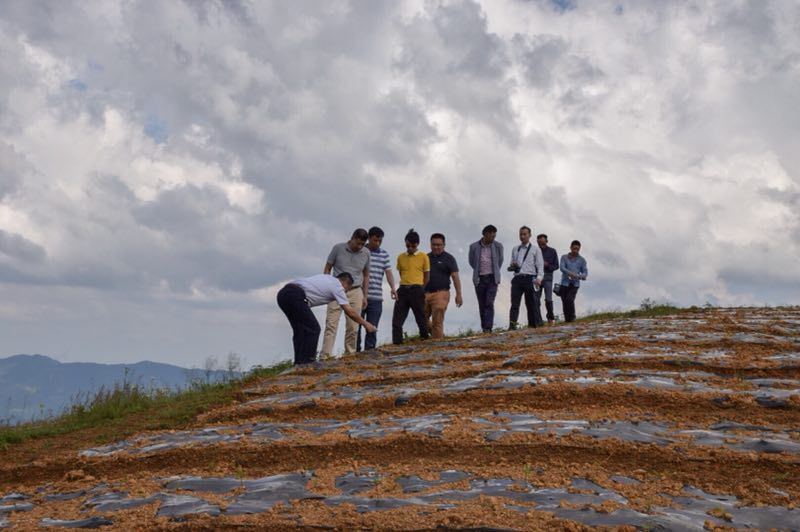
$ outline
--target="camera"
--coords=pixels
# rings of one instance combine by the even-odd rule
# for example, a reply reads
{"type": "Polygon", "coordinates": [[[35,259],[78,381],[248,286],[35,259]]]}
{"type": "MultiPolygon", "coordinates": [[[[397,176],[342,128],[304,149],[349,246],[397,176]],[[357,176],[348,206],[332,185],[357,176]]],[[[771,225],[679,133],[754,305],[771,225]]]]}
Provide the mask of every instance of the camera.
{"type": "Polygon", "coordinates": [[[521,266],[514,262],[513,262],[508,266],[507,271],[512,272],[516,274],[517,273],[521,270],[521,266]]]}

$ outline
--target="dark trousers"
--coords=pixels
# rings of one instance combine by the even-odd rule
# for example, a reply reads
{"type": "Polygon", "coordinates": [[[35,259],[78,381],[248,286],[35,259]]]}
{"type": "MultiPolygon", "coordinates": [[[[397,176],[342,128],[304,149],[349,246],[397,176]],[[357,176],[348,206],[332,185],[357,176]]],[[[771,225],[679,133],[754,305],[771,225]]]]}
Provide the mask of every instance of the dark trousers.
{"type": "Polygon", "coordinates": [[[477,297],[482,330],[486,332],[493,330],[494,312],[494,303],[498,288],[498,284],[495,281],[493,274],[479,276],[479,282],[475,288],[477,297]]]}
{"type": "MultiPolygon", "coordinates": [[[[378,300],[368,300],[366,309],[362,310],[362,317],[377,328],[382,314],[382,301],[378,300]]],[[[364,340],[364,350],[375,349],[377,342],[377,332],[373,332],[371,333],[366,333],[364,340]]],[[[362,348],[361,339],[362,327],[359,325],[357,337],[357,345],[356,350],[361,352],[362,348]]]]}
{"type": "Polygon", "coordinates": [[[562,286],[560,292],[560,296],[562,300],[562,306],[565,322],[571,322],[576,319],[575,306],[575,300],[579,287],[574,285],[570,285],[568,286],[562,286]]]}
{"type": "Polygon", "coordinates": [[[424,313],[425,299],[424,291],[422,285],[401,285],[397,291],[397,298],[394,307],[392,319],[392,340],[394,344],[401,344],[403,340],[403,325],[408,315],[410,309],[413,313],[419,329],[419,334],[422,339],[428,339],[429,333],[424,313]]]}
{"type": "Polygon", "coordinates": [[[512,324],[517,322],[519,314],[522,296],[524,298],[527,314],[528,327],[533,327],[540,326],[542,323],[538,302],[538,297],[539,291],[534,291],[533,278],[531,275],[517,275],[513,277],[511,284],[511,304],[509,318],[512,324]]]}
{"type": "Polygon", "coordinates": [[[309,306],[302,288],[293,284],[288,284],[281,289],[277,295],[278,306],[284,313],[290,322],[293,332],[294,364],[301,364],[314,362],[316,355],[316,350],[321,328],[309,306]]]}

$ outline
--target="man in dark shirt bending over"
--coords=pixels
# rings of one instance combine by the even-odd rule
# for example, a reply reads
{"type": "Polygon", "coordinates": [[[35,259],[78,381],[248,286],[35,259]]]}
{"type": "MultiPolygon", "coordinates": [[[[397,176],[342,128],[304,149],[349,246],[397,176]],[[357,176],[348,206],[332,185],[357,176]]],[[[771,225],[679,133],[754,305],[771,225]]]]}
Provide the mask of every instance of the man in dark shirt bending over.
{"type": "Polygon", "coordinates": [[[428,255],[430,260],[430,277],[425,289],[425,315],[432,338],[442,338],[444,334],[443,323],[445,314],[450,298],[450,286],[451,278],[456,291],[455,300],[457,307],[461,307],[463,303],[457,263],[454,257],[445,251],[445,236],[440,233],[434,233],[430,239],[431,251],[428,255]]]}

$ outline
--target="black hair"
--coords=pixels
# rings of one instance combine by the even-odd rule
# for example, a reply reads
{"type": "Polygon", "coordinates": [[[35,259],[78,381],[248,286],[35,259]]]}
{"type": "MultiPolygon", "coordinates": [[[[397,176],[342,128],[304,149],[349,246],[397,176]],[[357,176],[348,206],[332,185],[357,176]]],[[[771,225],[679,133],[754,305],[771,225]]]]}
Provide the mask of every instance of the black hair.
{"type": "Polygon", "coordinates": [[[433,233],[430,238],[431,241],[435,239],[441,239],[444,245],[445,242],[446,243],[445,235],[441,233],[433,233]]]}
{"type": "Polygon", "coordinates": [[[405,236],[405,241],[409,242],[413,244],[419,244],[420,242],[420,237],[418,233],[417,233],[412,227],[405,236]]]}
{"type": "Polygon", "coordinates": [[[380,227],[374,226],[369,229],[368,236],[371,237],[375,236],[381,238],[385,237],[384,236],[384,232],[380,227]]]}
{"type": "Polygon", "coordinates": [[[537,235],[537,240],[542,237],[548,240],[548,236],[546,234],[542,233],[542,234],[537,235]]]}
{"type": "Polygon", "coordinates": [[[580,241],[576,240],[573,240],[570,245],[570,247],[577,245],[577,246],[581,247],[581,245],[580,241]]]}
{"type": "Polygon", "coordinates": [[[347,272],[342,272],[336,276],[340,281],[344,281],[348,283],[351,287],[353,285],[354,281],[354,280],[351,274],[347,272]]]}
{"type": "Polygon", "coordinates": [[[523,230],[527,230],[529,234],[532,232],[530,227],[524,225],[518,230],[522,231],[523,230]]]}
{"type": "Polygon", "coordinates": [[[357,228],[353,233],[351,238],[357,240],[366,242],[368,238],[368,234],[366,230],[362,228],[357,228]]]}
{"type": "Polygon", "coordinates": [[[497,233],[497,229],[494,225],[488,224],[490,225],[485,226],[482,231],[482,234],[485,235],[488,233],[497,233]]]}

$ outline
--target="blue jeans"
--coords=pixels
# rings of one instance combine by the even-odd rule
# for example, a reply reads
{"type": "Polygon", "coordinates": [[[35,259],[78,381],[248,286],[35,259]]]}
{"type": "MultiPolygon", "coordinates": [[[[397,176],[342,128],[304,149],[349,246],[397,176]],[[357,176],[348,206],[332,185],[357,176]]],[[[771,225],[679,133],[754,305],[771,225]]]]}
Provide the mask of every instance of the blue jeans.
{"type": "MultiPolygon", "coordinates": [[[[382,301],[378,300],[368,300],[366,309],[362,311],[361,316],[377,328],[382,314],[382,301]]],[[[376,331],[371,333],[366,333],[364,340],[364,350],[375,349],[377,342],[377,335],[376,331]]],[[[361,344],[361,333],[362,327],[359,325],[357,337],[357,351],[362,351],[361,344]]]]}

